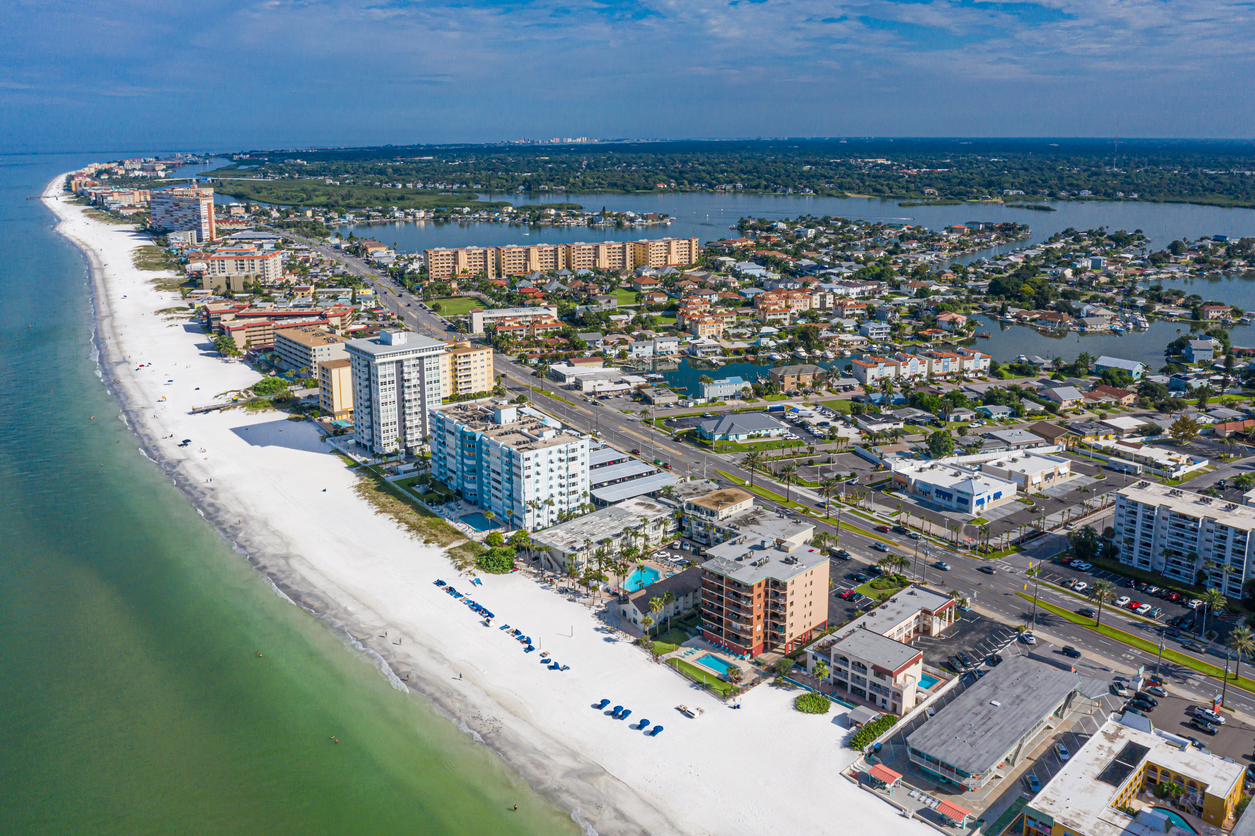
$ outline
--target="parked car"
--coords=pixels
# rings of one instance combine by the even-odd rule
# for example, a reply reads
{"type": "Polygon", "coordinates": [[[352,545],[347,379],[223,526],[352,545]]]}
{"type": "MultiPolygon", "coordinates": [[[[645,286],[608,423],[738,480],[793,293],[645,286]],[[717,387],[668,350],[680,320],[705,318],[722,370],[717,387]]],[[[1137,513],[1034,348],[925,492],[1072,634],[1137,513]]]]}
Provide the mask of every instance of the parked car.
{"type": "Polygon", "coordinates": [[[965,667],[969,668],[973,666],[971,659],[964,651],[960,651],[957,655],[962,662],[965,667]]]}
{"type": "Polygon", "coordinates": [[[1154,707],[1158,707],[1158,700],[1146,693],[1140,692],[1134,696],[1133,700],[1143,701],[1148,703],[1154,707]]]}
{"type": "Polygon", "coordinates": [[[1087,571],[1092,568],[1092,564],[1085,562],[1077,563],[1073,562],[1072,567],[1078,571],[1087,571]]]}
{"type": "Polygon", "coordinates": [[[1020,634],[1018,639],[1021,643],[1032,646],[1036,644],[1035,636],[1030,632],[1025,632],[1020,634]]]}
{"type": "Polygon", "coordinates": [[[1143,604],[1134,610],[1137,614],[1145,616],[1151,613],[1153,609],[1149,604],[1143,604]]]}
{"type": "Polygon", "coordinates": [[[985,659],[985,663],[990,667],[995,667],[1003,661],[1003,657],[999,653],[994,653],[985,659]]]}
{"type": "Polygon", "coordinates": [[[1089,584],[1083,581],[1075,584],[1073,588],[1074,592],[1083,593],[1089,588],[1089,584]]]}
{"type": "Polygon", "coordinates": [[[1194,716],[1201,718],[1212,724],[1220,726],[1225,725],[1225,718],[1221,715],[1208,708],[1200,706],[1192,706],[1186,711],[1194,716]]]}
{"type": "Polygon", "coordinates": [[[1054,749],[1061,761],[1068,761],[1070,757],[1070,753],[1066,747],[1060,742],[1055,745],[1054,749]]]}
{"type": "Polygon", "coordinates": [[[1145,702],[1137,701],[1135,697],[1126,704],[1126,709],[1131,709],[1145,716],[1149,713],[1153,712],[1155,707],[1145,702]]]}
{"type": "Polygon", "coordinates": [[[1082,654],[1072,646],[1064,646],[1061,651],[1062,654],[1070,658],[1081,658],[1082,654]]]}
{"type": "Polygon", "coordinates": [[[952,655],[947,658],[947,665],[951,671],[957,674],[962,672],[964,668],[962,663],[957,656],[952,655]]]}
{"type": "Polygon", "coordinates": [[[1193,717],[1189,722],[1189,726],[1207,735],[1214,736],[1218,731],[1218,727],[1207,721],[1198,717],[1193,717]]]}
{"type": "Polygon", "coordinates": [[[847,561],[851,559],[849,552],[843,549],[839,549],[833,552],[832,552],[831,556],[841,560],[847,561]]]}
{"type": "Polygon", "coordinates": [[[841,599],[846,600],[852,597],[857,594],[853,589],[839,591],[838,595],[841,599]]]}
{"type": "Polygon", "coordinates": [[[1159,686],[1153,685],[1142,688],[1145,692],[1161,698],[1166,698],[1168,695],[1165,689],[1159,686]]]}
{"type": "Polygon", "coordinates": [[[1132,601],[1123,606],[1132,611],[1135,611],[1141,607],[1142,603],[1139,601],[1132,601]]]}
{"type": "Polygon", "coordinates": [[[1116,607],[1125,607],[1130,603],[1131,599],[1127,596],[1121,596],[1114,602],[1116,607]]]}
{"type": "Polygon", "coordinates": [[[1124,709],[1123,713],[1128,714],[1132,714],[1143,717],[1148,717],[1143,711],[1137,709],[1137,708],[1126,705],[1124,709]]]}
{"type": "Polygon", "coordinates": [[[1029,791],[1035,794],[1041,792],[1042,786],[1036,776],[1031,773],[1027,773],[1024,779],[1029,791]]]}

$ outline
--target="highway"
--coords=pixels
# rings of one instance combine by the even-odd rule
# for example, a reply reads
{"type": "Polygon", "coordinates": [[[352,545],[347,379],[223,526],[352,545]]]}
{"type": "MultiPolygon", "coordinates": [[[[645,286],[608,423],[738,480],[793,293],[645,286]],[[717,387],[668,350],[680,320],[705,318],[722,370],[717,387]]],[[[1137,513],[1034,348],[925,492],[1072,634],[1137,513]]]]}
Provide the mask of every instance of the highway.
{"type": "MultiPolygon", "coordinates": [[[[1016,594],[1035,589],[1027,569],[1067,549],[1066,537],[1051,534],[1033,541],[1024,552],[994,562],[972,557],[935,538],[910,539],[904,535],[874,531],[874,523],[845,509],[839,515],[834,507],[832,521],[811,517],[816,529],[838,537],[836,542],[854,557],[850,563],[833,560],[834,593],[841,590],[843,577],[860,563],[871,565],[886,555],[872,548],[877,541],[912,559],[910,574],[944,589],[960,591],[983,614],[1012,626],[1026,625],[1033,615],[1033,605],[1016,594]],[[952,567],[946,572],[928,565],[939,559],[952,567]],[[994,567],[994,575],[983,574],[978,567],[994,567]],[[857,530],[836,529],[837,520],[857,530]]],[[[511,395],[526,394],[532,403],[577,430],[597,435],[621,451],[640,450],[641,459],[669,463],[675,475],[712,478],[727,484],[715,471],[721,470],[748,482],[751,475],[738,465],[733,455],[707,452],[677,440],[642,421],[639,413],[628,416],[599,402],[587,403],[580,395],[533,375],[532,370],[497,352],[494,357],[495,370],[511,395]],[[556,397],[538,394],[537,387],[556,397]]],[[[455,335],[440,316],[419,306],[423,301],[353,255],[279,229],[283,235],[296,238],[364,280],[375,291],[380,302],[415,332],[446,341],[455,335]]],[[[1072,645],[1088,657],[1099,657],[1117,671],[1133,672],[1141,665],[1152,671],[1156,657],[1038,609],[1035,630],[1040,640],[1072,645]]],[[[1166,687],[1188,698],[1207,701],[1222,690],[1220,681],[1167,662],[1162,666],[1166,687]]],[[[1103,622],[1157,643],[1153,625],[1108,606],[1104,610],[1103,622]]],[[[1040,600],[1073,612],[1089,603],[1042,583],[1037,587],[1040,600]]],[[[1229,706],[1255,718],[1255,695],[1230,687],[1226,701],[1229,706]]],[[[798,502],[822,509],[822,503],[807,489],[793,487],[792,494],[798,502]]],[[[797,511],[760,497],[759,503],[787,516],[798,517],[797,511]]],[[[1167,648],[1223,667],[1223,660],[1189,653],[1172,641],[1167,648]]],[[[784,496],[785,488],[756,473],[754,482],[784,496]]],[[[1090,523],[1099,531],[1110,515],[1109,510],[1090,523]]]]}

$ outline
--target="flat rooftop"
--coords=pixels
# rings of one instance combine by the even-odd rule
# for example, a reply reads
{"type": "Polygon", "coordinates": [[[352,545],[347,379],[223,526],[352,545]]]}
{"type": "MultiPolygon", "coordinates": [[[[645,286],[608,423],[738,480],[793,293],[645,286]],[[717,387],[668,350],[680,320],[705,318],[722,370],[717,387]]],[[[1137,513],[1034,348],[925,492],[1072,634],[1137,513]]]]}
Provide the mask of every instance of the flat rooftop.
{"type": "Polygon", "coordinates": [[[1133,501],[1153,506],[1166,506],[1171,510],[1190,517],[1208,517],[1223,525],[1244,530],[1255,528],[1255,507],[1241,505],[1221,499],[1217,499],[1177,488],[1172,488],[1144,480],[1118,491],[1118,495],[1133,501]]]}
{"type": "Polygon", "coordinates": [[[599,503],[608,504],[621,502],[637,497],[642,497],[668,486],[675,486],[679,481],[678,477],[660,471],[655,473],[615,484],[593,489],[589,493],[599,503]]]}
{"type": "Polygon", "coordinates": [[[1004,662],[978,681],[907,738],[908,746],[970,775],[986,775],[1006,756],[1009,750],[1079,686],[1080,675],[1021,656],[1010,655],[1004,662]]]}
{"type": "Polygon", "coordinates": [[[922,655],[922,651],[868,629],[860,629],[847,634],[832,645],[827,652],[832,653],[838,652],[855,656],[891,671],[896,671],[916,658],[922,655]]]}
{"type": "Polygon", "coordinates": [[[941,488],[962,491],[974,496],[1001,491],[1005,493],[1014,494],[1018,488],[1015,483],[988,474],[984,474],[972,468],[944,464],[936,461],[906,460],[892,463],[892,470],[895,475],[901,473],[919,482],[941,488]]]}
{"type": "Polygon", "coordinates": [[[276,331],[276,339],[287,339],[310,348],[345,343],[347,339],[317,326],[297,326],[276,331]]]}
{"type": "Polygon", "coordinates": [[[349,341],[346,345],[349,349],[373,356],[386,356],[391,354],[408,352],[431,353],[435,350],[444,351],[448,343],[408,332],[405,335],[405,341],[398,344],[388,344],[383,342],[381,337],[374,337],[349,341]]]}
{"type": "Polygon", "coordinates": [[[500,443],[521,451],[531,451],[578,442],[583,440],[572,431],[564,428],[560,423],[529,408],[510,405],[506,408],[516,410],[516,420],[502,424],[494,422],[494,408],[505,405],[495,401],[456,404],[432,410],[456,421],[471,431],[480,433],[500,443]]]}
{"type": "Polygon", "coordinates": [[[626,528],[640,525],[643,521],[668,516],[670,508],[648,500],[634,499],[627,503],[609,506],[569,521],[533,533],[530,538],[538,545],[570,552],[582,550],[586,542],[591,542],[594,548],[604,539],[617,536],[626,528]]]}
{"type": "Polygon", "coordinates": [[[928,588],[912,584],[894,595],[874,609],[846,625],[839,631],[842,635],[849,631],[859,629],[868,629],[881,634],[921,611],[936,613],[948,604],[953,604],[954,600],[951,596],[928,588]]]}
{"type": "Polygon", "coordinates": [[[689,498],[687,502],[718,512],[752,499],[752,494],[736,488],[724,488],[696,498],[689,498]]]}
{"type": "Polygon", "coordinates": [[[1115,720],[1108,720],[1041,790],[1027,806],[1051,817],[1069,831],[1094,836],[1153,833],[1149,825],[1135,820],[1110,806],[1123,785],[1146,762],[1196,780],[1209,795],[1224,797],[1243,779],[1244,767],[1198,749],[1182,738],[1161,730],[1147,731],[1131,727],[1115,720]]]}
{"type": "Polygon", "coordinates": [[[827,565],[829,558],[815,549],[801,546],[788,552],[777,548],[774,541],[748,537],[739,537],[706,550],[711,559],[700,567],[707,572],[730,578],[749,587],[764,580],[786,581],[820,565],[827,565]]]}

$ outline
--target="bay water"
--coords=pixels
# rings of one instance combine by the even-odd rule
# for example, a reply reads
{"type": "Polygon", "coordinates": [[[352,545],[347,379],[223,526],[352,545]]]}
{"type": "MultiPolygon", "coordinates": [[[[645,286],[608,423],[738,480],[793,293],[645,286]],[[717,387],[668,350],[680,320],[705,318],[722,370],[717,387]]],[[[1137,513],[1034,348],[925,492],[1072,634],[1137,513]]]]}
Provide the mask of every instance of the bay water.
{"type": "Polygon", "coordinates": [[[84,256],[53,231],[53,217],[35,197],[53,176],[101,157],[0,155],[0,532],[0,830],[6,834],[399,834],[576,834],[571,817],[529,790],[498,758],[417,697],[394,689],[374,664],[334,628],[282,599],[199,515],[193,506],[141,452],[96,371],[91,292],[84,256]]]}

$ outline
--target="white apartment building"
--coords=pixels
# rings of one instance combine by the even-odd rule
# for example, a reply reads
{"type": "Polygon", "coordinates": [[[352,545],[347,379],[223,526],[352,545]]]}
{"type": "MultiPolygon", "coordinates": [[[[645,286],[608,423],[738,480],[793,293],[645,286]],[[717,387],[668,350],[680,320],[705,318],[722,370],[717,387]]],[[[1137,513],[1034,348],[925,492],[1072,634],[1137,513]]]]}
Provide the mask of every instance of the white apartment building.
{"type": "Polygon", "coordinates": [[[494,401],[455,405],[432,411],[432,472],[438,480],[509,526],[534,531],[548,527],[583,511],[590,500],[590,464],[588,439],[562,427],[557,421],[533,409],[494,401]]]}
{"type": "Polygon", "coordinates": [[[1201,572],[1206,578],[1206,587],[1218,589],[1229,599],[1241,598],[1243,582],[1255,573],[1255,538],[1249,535],[1255,527],[1255,508],[1145,481],[1140,481],[1118,492],[1114,517],[1115,541],[1121,562],[1139,569],[1156,572],[1185,583],[1198,584],[1201,572]]]}
{"type": "Polygon", "coordinates": [[[346,358],[346,339],[314,324],[276,329],[275,333],[274,350],[287,369],[309,369],[309,377],[318,380],[320,375],[319,363],[346,358]]]}
{"type": "Polygon", "coordinates": [[[212,188],[174,188],[151,191],[150,196],[150,227],[160,232],[194,231],[202,243],[214,240],[216,236],[215,213],[212,188]]]}
{"type": "Polygon", "coordinates": [[[430,427],[429,411],[442,403],[442,364],[446,346],[444,342],[406,332],[384,331],[378,337],[350,341],[344,345],[352,364],[355,442],[378,456],[392,454],[401,448],[412,452],[427,441],[430,427]]]}
{"type": "Polygon", "coordinates": [[[869,355],[860,358],[856,358],[851,361],[852,375],[864,386],[869,388],[877,386],[882,379],[895,380],[898,372],[898,366],[895,360],[869,355]]]}
{"type": "Polygon", "coordinates": [[[550,306],[529,307],[477,310],[471,311],[471,325],[470,334],[475,335],[482,335],[486,325],[490,325],[501,319],[512,319],[526,322],[532,319],[541,319],[558,318],[558,307],[550,306]]]}

